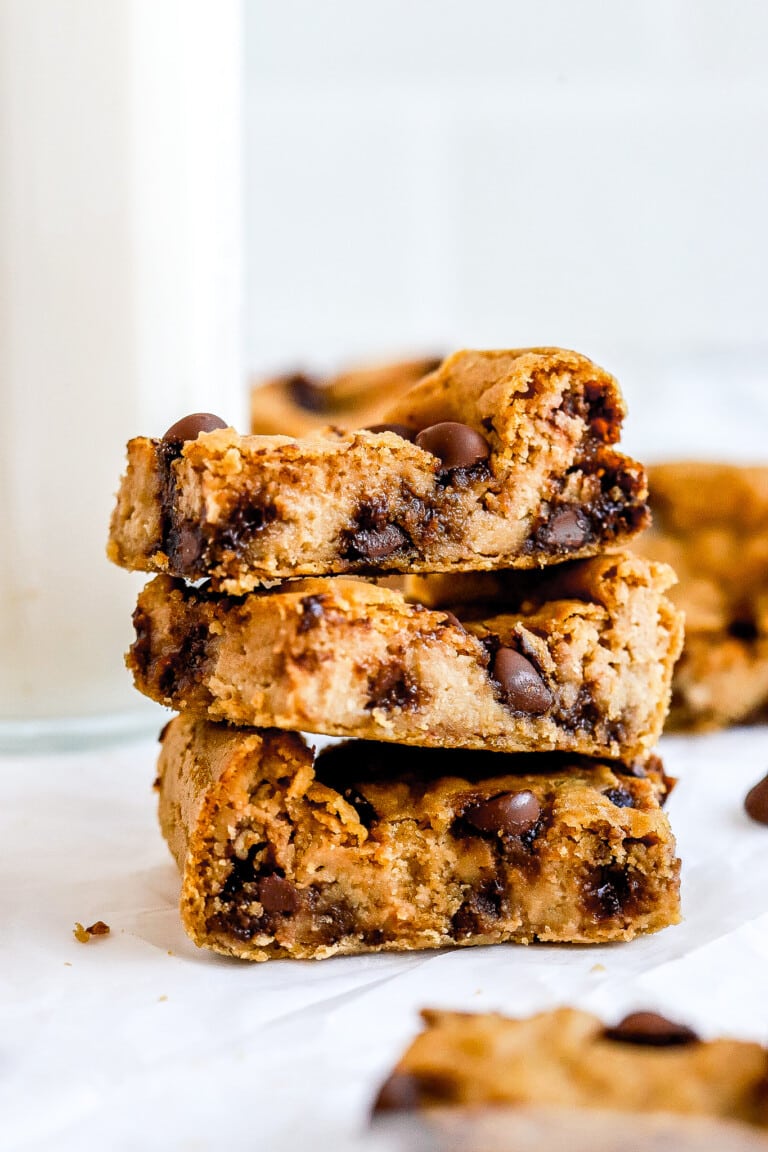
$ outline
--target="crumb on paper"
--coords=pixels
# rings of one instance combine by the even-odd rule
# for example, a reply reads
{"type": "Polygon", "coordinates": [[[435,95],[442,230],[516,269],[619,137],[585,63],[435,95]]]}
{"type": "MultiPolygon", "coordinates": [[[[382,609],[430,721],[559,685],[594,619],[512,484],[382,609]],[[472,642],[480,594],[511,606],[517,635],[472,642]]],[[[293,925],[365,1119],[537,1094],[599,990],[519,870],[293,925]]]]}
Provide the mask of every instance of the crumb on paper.
{"type": "Polygon", "coordinates": [[[158,997],[158,1002],[164,1002],[168,1000],[168,996],[164,994],[158,997]]]}
{"type": "Polygon", "coordinates": [[[600,963],[595,963],[589,971],[596,974],[603,973],[607,971],[606,967],[600,963]]]}
{"type": "Polygon", "coordinates": [[[173,951],[169,949],[167,952],[168,957],[169,956],[173,956],[174,955],[173,951]]]}
{"type": "Polygon", "coordinates": [[[107,936],[110,932],[110,926],[100,919],[88,927],[84,927],[80,922],[76,922],[73,931],[74,938],[81,943],[87,943],[95,936],[107,936]]]}
{"type": "Polygon", "coordinates": [[[64,962],[64,966],[72,966],[72,962],[66,961],[64,962]]]}

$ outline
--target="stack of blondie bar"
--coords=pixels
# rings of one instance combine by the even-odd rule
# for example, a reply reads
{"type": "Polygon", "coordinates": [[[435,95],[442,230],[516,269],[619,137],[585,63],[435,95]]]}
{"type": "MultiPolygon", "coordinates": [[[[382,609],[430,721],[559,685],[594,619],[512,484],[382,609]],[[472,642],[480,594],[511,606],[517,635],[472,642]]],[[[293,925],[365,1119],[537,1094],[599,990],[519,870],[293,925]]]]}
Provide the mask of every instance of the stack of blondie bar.
{"type": "Polygon", "coordinates": [[[665,594],[674,581],[672,570],[623,549],[648,522],[645,470],[615,449],[625,408],[615,380],[583,356],[557,349],[456,353],[412,387],[373,429],[315,431],[303,437],[240,435],[212,416],[187,417],[159,439],[132,439],[111,528],[109,556],[123,567],[159,573],[140,594],[129,661],[139,690],[180,713],[164,730],[158,777],[161,826],[183,873],[181,916],[194,941],[223,952],[254,960],[514,941],[596,942],[622,940],[675,923],[679,916],[679,863],[663,804],[670,784],[654,751],[668,706],[672,668],[682,645],[682,619],[665,594]],[[346,738],[317,752],[300,732],[346,738]]]}

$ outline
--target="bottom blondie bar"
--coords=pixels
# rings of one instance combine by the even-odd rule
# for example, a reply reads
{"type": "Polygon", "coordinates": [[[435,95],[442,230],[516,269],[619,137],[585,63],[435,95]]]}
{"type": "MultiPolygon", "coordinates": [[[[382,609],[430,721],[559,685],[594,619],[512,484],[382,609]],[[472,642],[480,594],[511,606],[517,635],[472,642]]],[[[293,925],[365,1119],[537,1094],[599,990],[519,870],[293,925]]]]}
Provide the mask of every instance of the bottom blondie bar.
{"type": "Polygon", "coordinates": [[[679,868],[673,836],[661,807],[670,785],[657,759],[632,767],[561,754],[516,754],[415,748],[363,741],[341,743],[315,755],[299,735],[268,729],[233,729],[185,716],[176,717],[166,728],[159,763],[160,822],[183,876],[181,910],[184,926],[196,944],[253,961],[278,957],[321,958],[336,954],[504,942],[599,942],[623,940],[676,923],[679,918],[679,868]]]}

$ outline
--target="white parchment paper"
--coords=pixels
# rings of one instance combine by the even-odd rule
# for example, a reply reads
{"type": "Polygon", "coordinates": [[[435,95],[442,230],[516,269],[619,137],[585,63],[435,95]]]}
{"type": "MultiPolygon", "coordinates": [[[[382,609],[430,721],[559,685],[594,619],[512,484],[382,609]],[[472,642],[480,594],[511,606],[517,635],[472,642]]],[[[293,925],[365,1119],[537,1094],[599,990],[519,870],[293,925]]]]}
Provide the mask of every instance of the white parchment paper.
{"type": "Polygon", "coordinates": [[[249,965],[201,952],[185,938],[177,916],[178,876],[157,827],[152,783],[157,746],[149,743],[52,757],[2,759],[0,947],[0,1146],[4,1149],[179,1149],[365,1149],[380,1143],[367,1134],[367,1110],[381,1080],[418,1027],[418,1009],[427,1005],[524,1014],[567,1002],[615,1019],[635,1006],[653,1008],[691,1024],[705,1035],[727,1034],[768,1043],[768,829],[747,819],[741,806],[747,789],[768,770],[768,727],[695,738],[666,738],[661,745],[668,771],[681,780],[668,805],[683,861],[684,924],[630,944],[596,948],[506,946],[427,953],[249,965]],[[111,934],[82,946],[71,935],[75,920],[88,924],[101,918],[111,926],[111,934]]]}

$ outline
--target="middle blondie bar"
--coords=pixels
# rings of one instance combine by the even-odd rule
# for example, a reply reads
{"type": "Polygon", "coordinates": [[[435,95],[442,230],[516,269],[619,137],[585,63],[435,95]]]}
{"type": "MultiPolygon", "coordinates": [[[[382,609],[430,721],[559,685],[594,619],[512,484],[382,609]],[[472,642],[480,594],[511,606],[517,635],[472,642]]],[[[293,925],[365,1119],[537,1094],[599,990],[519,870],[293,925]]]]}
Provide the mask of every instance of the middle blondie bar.
{"type": "Polygon", "coordinates": [[[134,617],[137,637],[128,658],[139,690],[174,709],[236,725],[274,727],[435,747],[481,748],[499,751],[564,751],[631,761],[644,758],[659,738],[669,701],[672,668],[682,645],[682,617],[664,594],[675,580],[671,568],[619,553],[509,578],[504,614],[477,603],[455,607],[461,617],[408,602],[400,592],[351,578],[301,581],[239,598],[221,596],[168,577],[158,577],[142,591],[134,617]]]}

